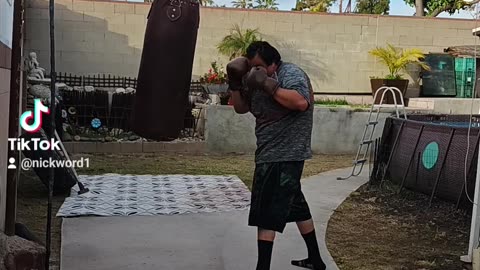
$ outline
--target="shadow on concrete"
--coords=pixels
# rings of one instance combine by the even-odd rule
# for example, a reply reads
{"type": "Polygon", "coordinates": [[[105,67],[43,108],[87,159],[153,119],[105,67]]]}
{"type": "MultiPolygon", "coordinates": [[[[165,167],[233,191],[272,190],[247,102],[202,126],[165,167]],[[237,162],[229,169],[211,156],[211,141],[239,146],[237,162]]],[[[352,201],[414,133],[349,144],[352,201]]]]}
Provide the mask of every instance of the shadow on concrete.
{"type": "MultiPolygon", "coordinates": [[[[142,49],[134,47],[129,45],[129,37],[123,34],[117,33],[109,29],[109,22],[104,19],[73,11],[60,4],[55,4],[56,72],[74,73],[78,75],[107,74],[123,76],[137,77],[141,57],[142,49]]],[[[31,51],[36,51],[41,66],[48,70],[50,69],[49,48],[49,17],[33,18],[27,15],[26,22],[27,26],[25,56],[31,51]]],[[[30,11],[36,13],[40,10],[44,15],[48,10],[48,1],[44,0],[28,6],[27,14],[30,11]]],[[[132,3],[130,8],[134,9],[136,5],[132,3]]],[[[111,26],[121,27],[121,23],[111,26]]],[[[143,47],[143,37],[139,47],[143,47]]],[[[110,16],[117,16],[120,14],[113,14],[110,16]]]]}
{"type": "MultiPolygon", "coordinates": [[[[405,69],[405,74],[409,76],[410,77],[410,81],[408,87],[406,95],[406,97],[418,97],[420,94],[421,82],[422,80],[420,74],[422,69],[418,65],[410,64],[412,65],[408,65],[406,71],[405,69]]],[[[404,79],[409,79],[406,75],[404,79]]]]}
{"type": "Polygon", "coordinates": [[[272,45],[276,47],[280,52],[285,60],[296,64],[300,66],[308,75],[311,79],[314,87],[314,91],[317,92],[319,87],[318,83],[329,83],[335,79],[335,75],[329,68],[325,62],[321,59],[313,52],[304,50],[293,41],[287,41],[277,40],[269,37],[265,35],[265,37],[271,40],[272,45]]]}

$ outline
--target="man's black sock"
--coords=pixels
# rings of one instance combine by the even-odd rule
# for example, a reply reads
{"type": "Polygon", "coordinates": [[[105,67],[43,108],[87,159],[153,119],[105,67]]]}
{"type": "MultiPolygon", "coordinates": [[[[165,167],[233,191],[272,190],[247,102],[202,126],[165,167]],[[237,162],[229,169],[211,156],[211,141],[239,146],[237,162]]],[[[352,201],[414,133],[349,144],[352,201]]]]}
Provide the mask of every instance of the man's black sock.
{"type": "Polygon", "coordinates": [[[306,268],[316,270],[325,270],[326,266],[322,260],[320,254],[318,244],[316,237],[315,230],[314,229],[312,232],[302,235],[304,239],[307,246],[308,254],[308,258],[301,260],[292,260],[292,265],[306,268]]]}
{"type": "Polygon", "coordinates": [[[272,252],[273,247],[273,243],[272,241],[258,240],[258,258],[256,270],[269,270],[270,268],[272,252]]]}

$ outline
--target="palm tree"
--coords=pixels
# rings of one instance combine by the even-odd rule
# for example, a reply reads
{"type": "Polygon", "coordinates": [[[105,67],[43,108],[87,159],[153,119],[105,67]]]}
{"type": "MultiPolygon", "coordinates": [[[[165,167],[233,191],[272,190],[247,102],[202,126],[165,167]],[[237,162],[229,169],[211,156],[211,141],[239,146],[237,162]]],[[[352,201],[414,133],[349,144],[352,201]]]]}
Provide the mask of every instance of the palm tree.
{"type": "Polygon", "coordinates": [[[232,1],[232,3],[233,7],[238,8],[253,8],[253,5],[252,0],[235,0],[237,1],[232,1]]]}
{"type": "Polygon", "coordinates": [[[336,0],[297,0],[296,6],[293,10],[301,11],[320,12],[328,12],[330,8],[336,0]]]}
{"type": "Polygon", "coordinates": [[[257,5],[253,8],[260,9],[265,9],[278,10],[278,3],[276,3],[276,0],[256,0],[257,5]]]}
{"type": "Polygon", "coordinates": [[[229,35],[225,36],[222,40],[217,46],[218,51],[222,54],[226,56],[231,60],[237,57],[245,55],[247,48],[252,42],[262,40],[259,36],[260,34],[257,29],[246,29],[244,32],[236,23],[231,30],[229,35]]]}
{"type": "Polygon", "coordinates": [[[200,4],[203,6],[212,6],[214,5],[214,1],[212,0],[200,0],[200,4]]]}

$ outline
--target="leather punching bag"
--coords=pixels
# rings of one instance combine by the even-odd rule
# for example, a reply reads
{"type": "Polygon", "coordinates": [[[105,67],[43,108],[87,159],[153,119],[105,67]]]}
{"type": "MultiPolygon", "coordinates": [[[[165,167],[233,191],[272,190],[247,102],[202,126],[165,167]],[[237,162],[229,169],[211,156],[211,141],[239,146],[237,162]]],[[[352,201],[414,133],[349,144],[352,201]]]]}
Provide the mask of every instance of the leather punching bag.
{"type": "Polygon", "coordinates": [[[183,127],[185,114],[187,109],[189,92],[191,81],[193,63],[200,17],[200,5],[198,0],[154,0],[149,12],[137,82],[137,88],[130,121],[131,130],[140,136],[148,139],[166,141],[177,139],[183,127]]]}

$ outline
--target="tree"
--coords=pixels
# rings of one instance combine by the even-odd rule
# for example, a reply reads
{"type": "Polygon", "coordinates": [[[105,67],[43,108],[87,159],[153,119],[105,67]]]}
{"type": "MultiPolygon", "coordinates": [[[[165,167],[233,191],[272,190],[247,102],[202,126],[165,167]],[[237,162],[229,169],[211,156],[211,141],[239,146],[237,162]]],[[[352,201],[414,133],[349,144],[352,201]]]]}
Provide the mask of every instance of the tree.
{"type": "Polygon", "coordinates": [[[390,0],[358,0],[356,4],[356,13],[367,14],[374,14],[387,15],[389,14],[389,10],[390,0]]]}
{"type": "Polygon", "coordinates": [[[415,0],[415,3],[416,11],[415,15],[421,17],[425,16],[424,5],[423,0],[415,0]]]}
{"type": "Polygon", "coordinates": [[[200,4],[203,6],[212,6],[214,5],[214,1],[212,0],[200,0],[200,4]]]}
{"type": "Polygon", "coordinates": [[[230,30],[230,34],[224,37],[220,43],[217,46],[218,51],[222,54],[229,57],[230,60],[240,56],[245,55],[247,47],[253,42],[261,40],[260,35],[257,29],[246,29],[244,32],[236,23],[233,28],[230,30]]]}
{"type": "Polygon", "coordinates": [[[233,7],[238,8],[253,8],[253,5],[252,0],[236,0],[238,1],[233,1],[231,2],[233,6],[233,7]]]}
{"type": "Polygon", "coordinates": [[[422,0],[408,0],[404,0],[407,4],[417,9],[416,16],[423,16],[435,17],[444,12],[446,12],[451,15],[461,10],[465,10],[472,9],[480,0],[467,1],[463,0],[422,0]],[[422,3],[423,5],[423,10],[424,14],[421,14],[422,10],[422,3]]]}
{"type": "Polygon", "coordinates": [[[276,0],[256,0],[257,5],[253,7],[256,9],[265,9],[278,10],[278,3],[276,3],[276,0]]]}
{"type": "Polygon", "coordinates": [[[322,12],[328,12],[330,8],[336,0],[297,0],[297,2],[295,8],[291,10],[301,11],[322,12]]]}

